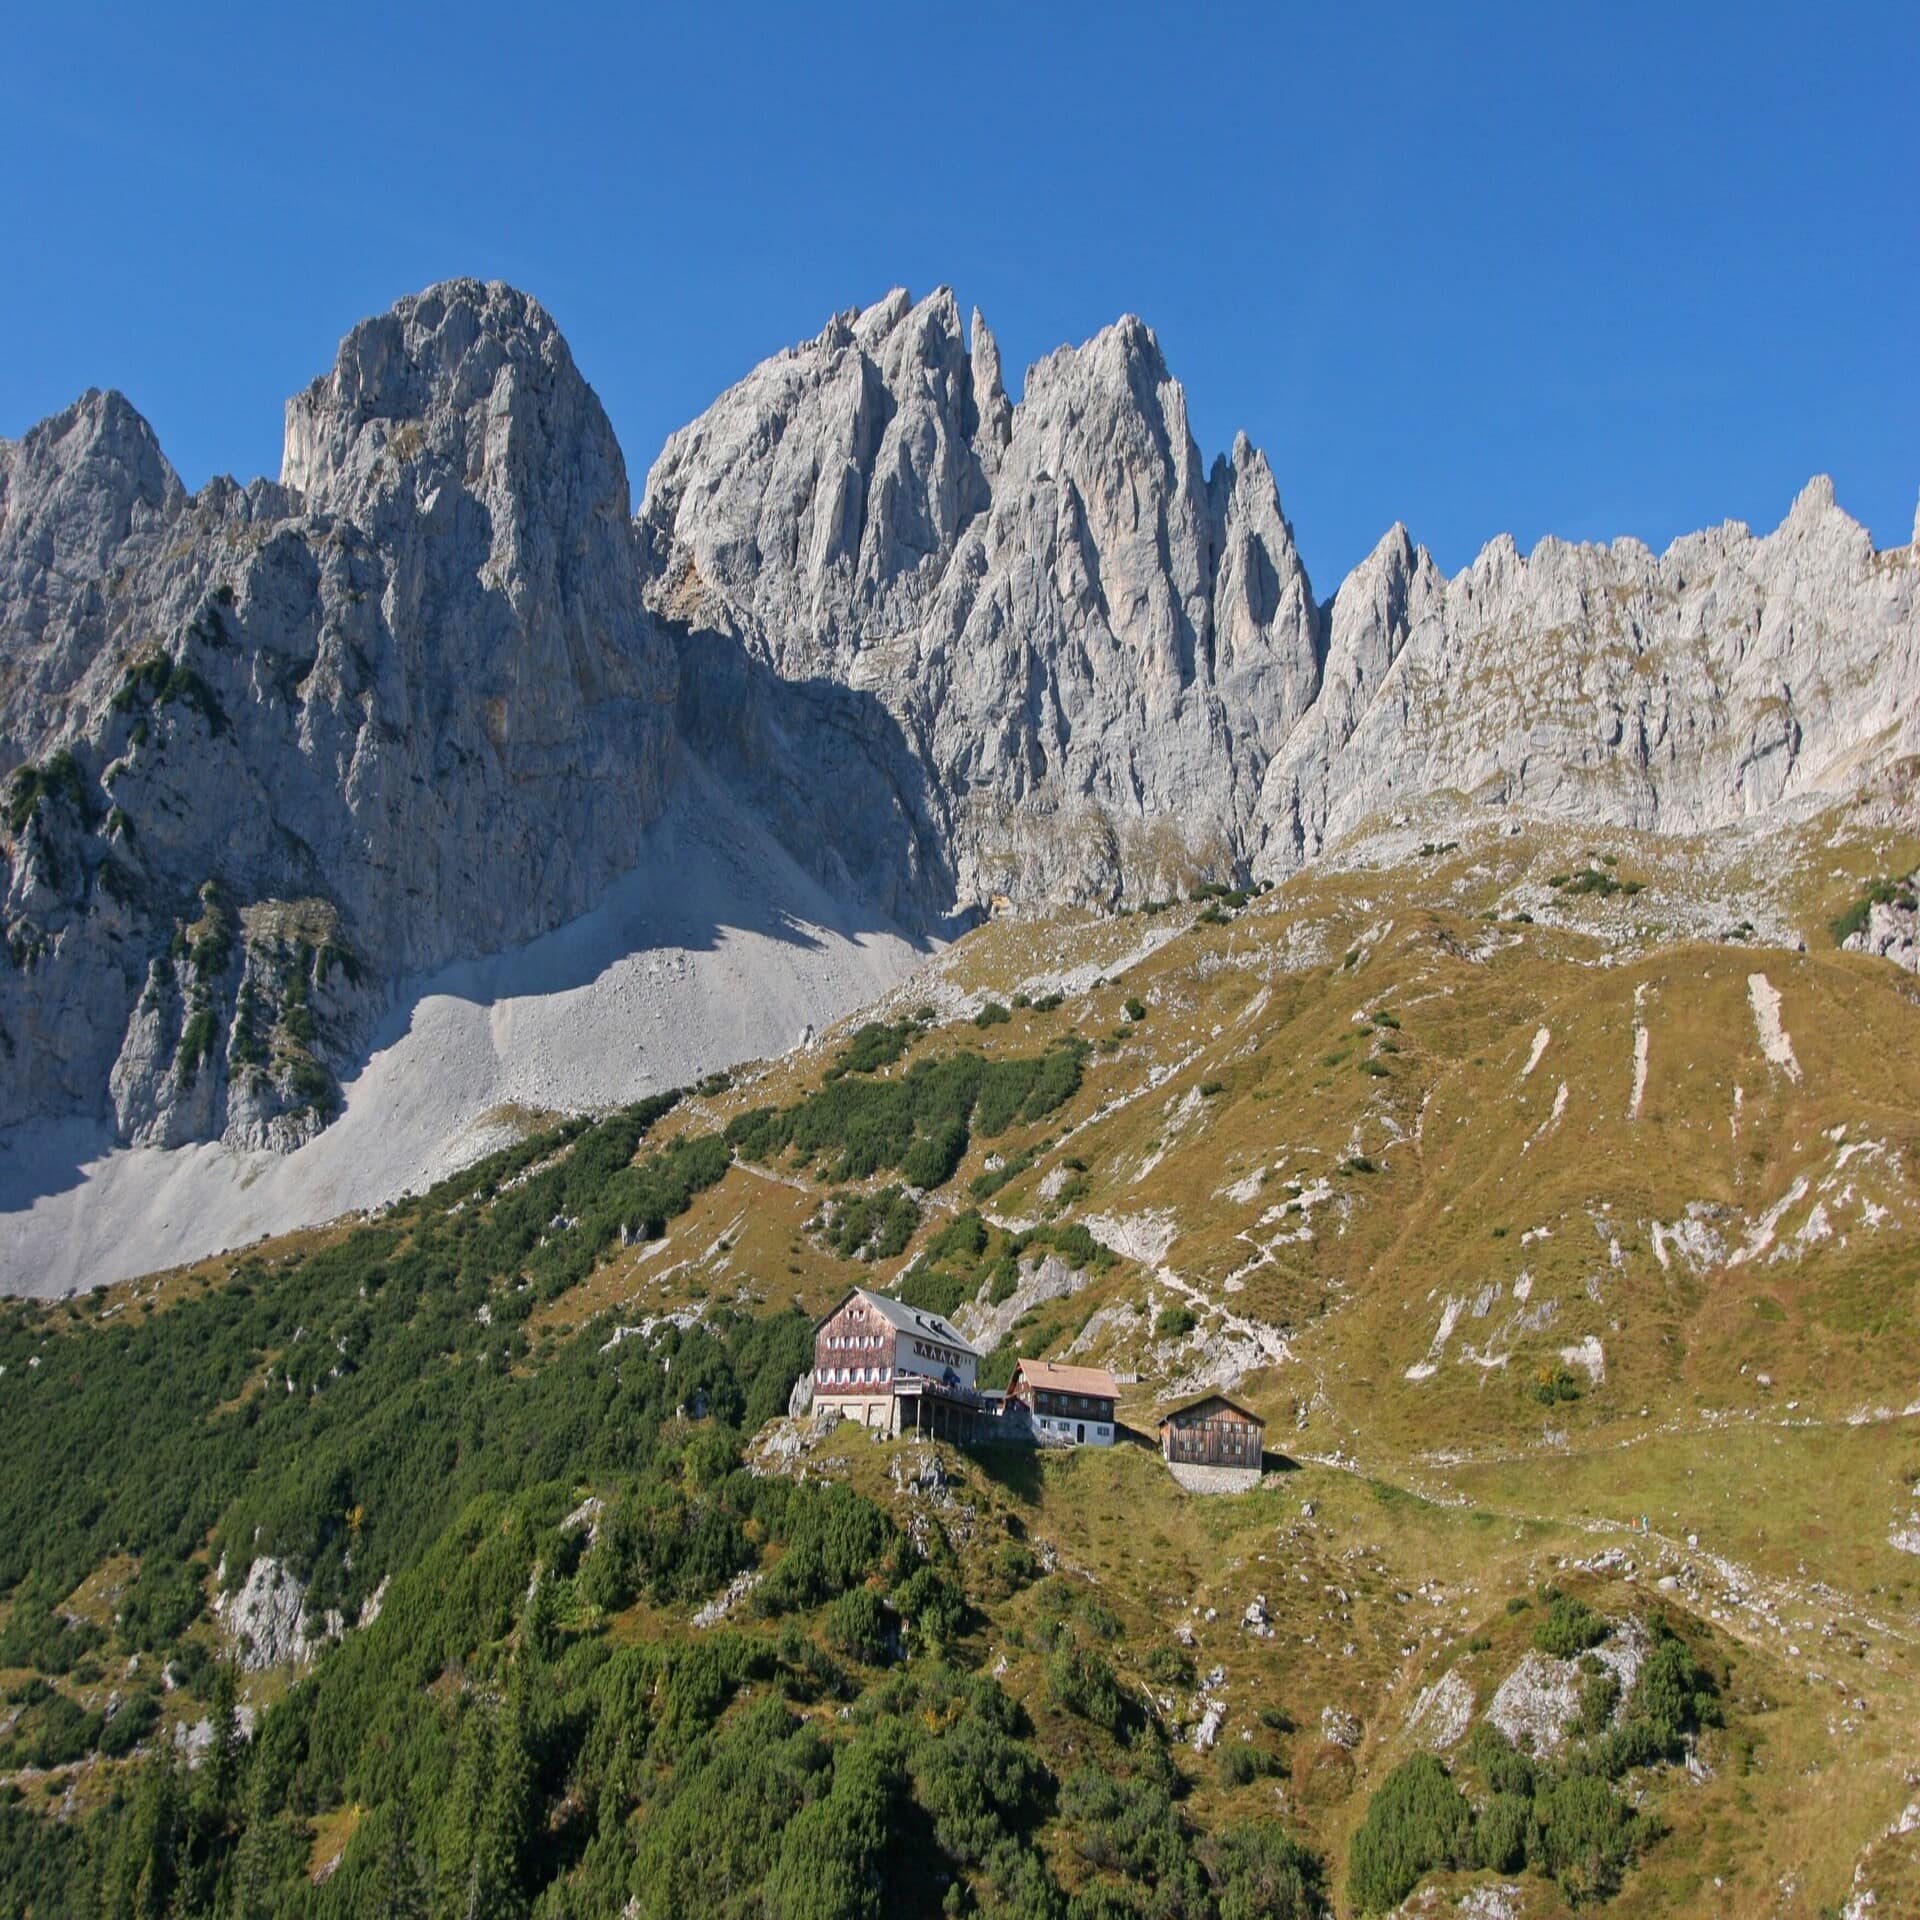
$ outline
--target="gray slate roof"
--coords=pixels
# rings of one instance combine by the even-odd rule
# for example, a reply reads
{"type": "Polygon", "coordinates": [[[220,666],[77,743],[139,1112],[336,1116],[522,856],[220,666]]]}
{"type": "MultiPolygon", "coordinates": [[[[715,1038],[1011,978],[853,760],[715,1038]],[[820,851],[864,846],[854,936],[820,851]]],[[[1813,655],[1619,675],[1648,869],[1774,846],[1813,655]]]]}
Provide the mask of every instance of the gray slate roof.
{"type": "Polygon", "coordinates": [[[944,1344],[956,1347],[978,1359],[982,1357],[979,1351],[943,1317],[860,1287],[854,1291],[898,1330],[936,1340],[944,1344]]]}

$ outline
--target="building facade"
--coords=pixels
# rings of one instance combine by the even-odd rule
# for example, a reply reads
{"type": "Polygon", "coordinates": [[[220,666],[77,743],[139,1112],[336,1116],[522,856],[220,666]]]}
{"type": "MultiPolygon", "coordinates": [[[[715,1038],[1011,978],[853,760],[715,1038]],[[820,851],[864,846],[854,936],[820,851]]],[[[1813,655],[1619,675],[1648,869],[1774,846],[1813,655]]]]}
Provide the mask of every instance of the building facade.
{"type": "Polygon", "coordinates": [[[1033,1441],[1042,1446],[1113,1445],[1116,1434],[1117,1386],[1110,1372],[1103,1368],[1066,1365],[1047,1360],[1022,1358],[1017,1367],[1007,1398],[1025,1407],[1033,1441]]]}
{"type": "Polygon", "coordinates": [[[1262,1471],[1264,1428],[1259,1415],[1216,1392],[1169,1412],[1160,1422],[1161,1453],[1177,1481],[1194,1492],[1237,1492],[1259,1484],[1262,1471]]]}
{"type": "Polygon", "coordinates": [[[925,1416],[929,1406],[942,1402],[941,1411],[970,1406],[976,1398],[979,1352],[943,1317],[861,1288],[854,1290],[816,1327],[812,1401],[816,1414],[830,1412],[885,1433],[935,1426],[925,1416]]]}

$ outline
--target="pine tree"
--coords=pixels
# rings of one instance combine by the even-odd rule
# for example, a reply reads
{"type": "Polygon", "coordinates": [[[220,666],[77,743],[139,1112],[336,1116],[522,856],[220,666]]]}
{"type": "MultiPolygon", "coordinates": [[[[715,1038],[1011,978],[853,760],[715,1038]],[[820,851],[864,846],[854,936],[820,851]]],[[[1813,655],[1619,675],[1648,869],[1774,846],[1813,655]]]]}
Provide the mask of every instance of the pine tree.
{"type": "Polygon", "coordinates": [[[110,1847],[102,1887],[102,1909],[113,1920],[165,1920],[177,1886],[182,1817],[177,1766],[171,1751],[164,1749],[142,1766],[131,1804],[110,1847]]]}
{"type": "Polygon", "coordinates": [[[195,1811],[204,1829],[220,1832],[229,1826],[238,1809],[240,1779],[245,1759],[245,1747],[239,1723],[235,1671],[231,1661],[221,1661],[217,1667],[209,1712],[211,1739],[199,1769],[194,1798],[195,1811]]]}
{"type": "Polygon", "coordinates": [[[478,1849],[481,1902],[476,1920],[518,1920],[528,1909],[524,1891],[528,1856],[533,1838],[534,1771],[528,1749],[524,1694],[518,1683],[495,1738],[490,1789],[478,1849]]]}
{"type": "Polygon", "coordinates": [[[230,1920],[272,1920],[277,1910],[281,1860],[286,1841],[268,1805],[264,1770],[256,1768],[249,1779],[245,1818],[235,1852],[229,1897],[230,1920]]]}
{"type": "Polygon", "coordinates": [[[370,1868],[360,1875],[354,1910],[384,1920],[428,1920],[427,1891],[403,1801],[376,1810],[361,1836],[373,1856],[370,1868]]]}
{"type": "Polygon", "coordinates": [[[482,1920],[480,1833],[488,1807],[492,1768],[492,1728],[488,1713],[476,1706],[464,1716],[454,1777],[438,1825],[434,1885],[433,1920],[482,1920]]]}

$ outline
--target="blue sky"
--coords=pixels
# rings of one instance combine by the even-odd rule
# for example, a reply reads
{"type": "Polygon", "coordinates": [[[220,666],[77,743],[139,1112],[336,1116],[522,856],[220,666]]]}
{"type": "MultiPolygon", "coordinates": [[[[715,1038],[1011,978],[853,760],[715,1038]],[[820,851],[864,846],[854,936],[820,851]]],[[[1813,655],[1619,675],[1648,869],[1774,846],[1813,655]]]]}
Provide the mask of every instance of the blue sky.
{"type": "Polygon", "coordinates": [[[271,7],[16,9],[0,66],[0,435],[15,435],[90,385],[120,386],[149,417],[186,480],[277,471],[283,397],[329,366],[340,334],[401,294],[457,272],[520,283],[553,311],[621,434],[637,496],[659,442],[755,361],[899,282],[920,293],[943,281],[987,313],[1016,386],[1028,361],[1131,310],[1155,325],[1209,457],[1243,428],[1268,451],[1317,588],[1326,594],[1397,517],[1452,570],[1495,534],[1668,538],[1725,517],[1771,527],[1811,472],[1831,471],[1842,503],[1887,547],[1909,538],[1920,481],[1920,6],[1886,5],[1000,7],[963,7],[271,7]]]}

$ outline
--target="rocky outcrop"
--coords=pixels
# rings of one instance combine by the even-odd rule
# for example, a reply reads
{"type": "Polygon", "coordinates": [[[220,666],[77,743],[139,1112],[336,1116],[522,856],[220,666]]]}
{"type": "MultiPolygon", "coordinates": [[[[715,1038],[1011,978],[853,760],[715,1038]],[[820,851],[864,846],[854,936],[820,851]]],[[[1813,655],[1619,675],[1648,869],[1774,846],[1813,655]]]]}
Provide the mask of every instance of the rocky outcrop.
{"type": "Polygon", "coordinates": [[[292,1146],[324,1121],[395,977],[523,940],[584,911],[632,862],[669,781],[674,660],[642,608],[624,464],[607,419],[546,313],[511,289],[455,281],[407,301],[348,335],[333,372],[289,403],[282,481],[216,482],[189,498],[139,417],[119,395],[91,394],[8,449],[0,468],[0,752],[10,765],[5,816],[7,968],[0,972],[0,1125],[51,1112],[105,1112],[127,1142],[292,1146]]]}
{"type": "Polygon", "coordinates": [[[246,1579],[237,1590],[217,1594],[213,1605],[231,1654],[242,1671],[251,1673],[309,1662],[317,1645],[306,1629],[306,1585],[286,1563],[264,1555],[251,1562],[246,1579]]]}
{"type": "Polygon", "coordinates": [[[1883,885],[1864,905],[1864,924],[1847,935],[1843,943],[1848,950],[1867,953],[1890,961],[1909,972],[1920,973],[1920,871],[1900,883],[1883,885]]]}
{"type": "Polygon", "coordinates": [[[1844,793],[1920,745],[1920,560],[1913,546],[1880,555],[1821,478],[1808,485],[1776,532],[1761,538],[1735,523],[1680,539],[1659,557],[1632,539],[1603,547],[1544,540],[1525,558],[1505,536],[1449,582],[1397,527],[1335,596],[1326,695],[1268,770],[1250,856],[1256,873],[1277,874],[1313,857],[1371,813],[1445,790],[1535,816],[1673,832],[1700,832],[1815,793],[1844,793]]]}

